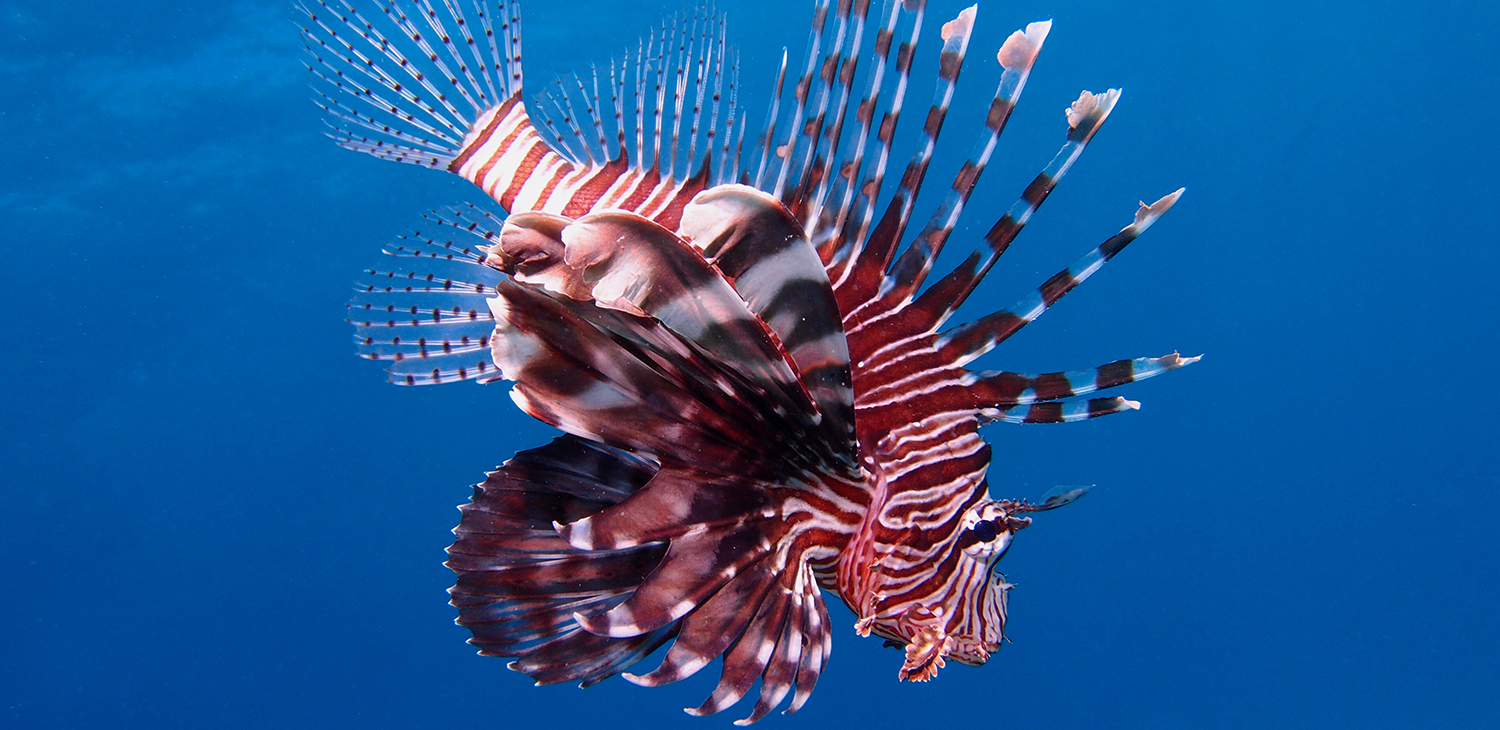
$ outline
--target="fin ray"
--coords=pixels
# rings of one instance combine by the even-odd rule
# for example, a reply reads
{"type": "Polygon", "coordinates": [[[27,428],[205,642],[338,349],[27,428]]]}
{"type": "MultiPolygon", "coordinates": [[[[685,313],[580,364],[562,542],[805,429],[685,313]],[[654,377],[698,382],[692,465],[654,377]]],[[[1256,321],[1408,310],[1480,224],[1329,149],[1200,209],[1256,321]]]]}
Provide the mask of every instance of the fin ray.
{"type": "Polygon", "coordinates": [[[936,344],[943,353],[952,356],[955,363],[962,365],[982,355],[1032,321],[1059,299],[1087,278],[1142,233],[1174,204],[1183,191],[1179,189],[1149,205],[1142,203],[1132,223],[1069,267],[1055,275],[1012,308],[994,313],[974,322],[950,330],[937,339],[936,344]]]}
{"type": "Polygon", "coordinates": [[[519,657],[512,666],[543,683],[579,679],[596,681],[619,671],[660,644],[660,634],[623,640],[605,639],[581,632],[571,619],[572,611],[615,604],[640,583],[666,552],[662,545],[649,545],[625,551],[593,552],[575,550],[553,534],[549,543],[516,538],[533,533],[537,527],[627,496],[647,482],[654,471],[653,465],[623,451],[564,435],[546,446],[519,453],[476,487],[471,503],[460,508],[464,516],[457,529],[448,564],[458,579],[450,591],[452,604],[459,610],[458,623],[474,632],[471,641],[483,654],[519,657]]]}

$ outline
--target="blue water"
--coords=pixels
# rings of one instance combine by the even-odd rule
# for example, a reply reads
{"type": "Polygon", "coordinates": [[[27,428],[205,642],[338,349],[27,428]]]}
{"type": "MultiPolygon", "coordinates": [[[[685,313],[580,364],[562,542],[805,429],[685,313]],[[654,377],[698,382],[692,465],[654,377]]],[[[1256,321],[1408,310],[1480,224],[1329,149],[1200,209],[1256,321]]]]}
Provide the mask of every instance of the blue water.
{"type": "MultiPolygon", "coordinates": [[[[1486,3],[985,2],[933,185],[942,186],[965,151],[997,76],[992,52],[1013,28],[1053,16],[1053,34],[953,247],[974,243],[1061,142],[1062,109],[1083,88],[1125,87],[1115,114],[976,299],[1002,307],[1128,222],[1136,202],[1188,186],[1181,203],[1125,254],[986,361],[990,366],[1032,372],[1089,366],[1122,357],[1207,353],[1201,364],[1125,390],[1142,411],[1069,426],[990,426],[995,496],[1034,497],[1056,484],[1100,485],[1078,505],[1039,517],[1007,556],[1013,642],[982,669],[951,665],[930,685],[897,684],[898,653],[855,636],[840,605],[832,663],[804,711],[766,727],[1331,728],[1500,726],[1500,631],[1492,617],[1500,591],[1494,373],[1500,312],[1493,222],[1498,14],[1486,3]]],[[[356,274],[424,210],[483,196],[463,180],[337,150],[310,102],[290,3],[34,2],[0,2],[0,209],[6,354],[0,365],[0,727],[723,727],[750,703],[708,720],[679,713],[708,694],[717,673],[651,691],[614,679],[592,689],[541,688],[467,647],[444,593],[452,577],[441,564],[469,484],[517,450],[544,443],[550,430],[515,411],[502,385],[399,389],[355,356],[342,312],[356,274]]],[[[542,80],[616,53],[676,3],[526,3],[527,80],[542,80]]],[[[805,0],[727,1],[731,41],[744,49],[744,102],[761,110],[783,44],[799,55],[811,4],[805,0]]],[[[938,26],[960,3],[931,0],[926,55],[938,26]]],[[[910,97],[923,106],[931,87],[921,79],[910,97]]]]}

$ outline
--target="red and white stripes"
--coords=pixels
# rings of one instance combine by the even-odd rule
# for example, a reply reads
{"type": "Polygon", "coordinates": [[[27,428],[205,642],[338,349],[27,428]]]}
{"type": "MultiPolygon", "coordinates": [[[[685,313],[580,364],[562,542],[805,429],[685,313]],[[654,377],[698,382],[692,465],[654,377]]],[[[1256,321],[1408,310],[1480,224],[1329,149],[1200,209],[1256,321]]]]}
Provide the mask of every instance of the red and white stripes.
{"type": "Polygon", "coordinates": [[[938,148],[978,16],[972,6],[941,26],[934,96],[917,132],[915,154],[890,194],[882,192],[927,7],[927,0],[884,0],[866,50],[869,0],[816,0],[808,46],[788,104],[781,104],[784,58],[756,162],[739,172],[744,121],[736,105],[737,64],[720,16],[705,8],[672,17],[610,67],[560,79],[531,101],[523,99],[518,11],[513,1],[467,18],[454,2],[390,2],[374,23],[346,4],[317,1],[304,30],[321,99],[341,145],[389,159],[446,169],[482,188],[509,217],[470,208],[428,218],[422,231],[388,248],[398,264],[368,272],[349,311],[361,355],[390,362],[391,380],[405,385],[508,378],[522,410],[571,434],[494,472],[466,509],[450,564],[459,575],[453,603],[485,652],[518,657],[513,666],[542,681],[600,681],[671,642],[660,668],[628,679],[647,686],[676,681],[723,657],[720,684],[694,714],[718,712],[761,685],[751,723],[790,698],[790,712],[805,703],[829,655],[831,634],[819,587],[834,590],[860,617],[856,629],[906,645],[902,679],[930,680],[946,660],[983,664],[1003,640],[1010,586],[994,569],[1029,516],[1074,500],[1081,490],[1035,505],[987,496],[991,449],[978,430],[983,423],[1063,423],[1136,409],[1134,400],[1089,395],[1189,365],[1198,358],[1170,355],[1040,375],[971,371],[966,366],[1035,319],[1129,244],[1177,201],[1180,190],[1140,208],[1133,223],[1006,309],[955,327],[947,323],[1067,172],[1117,104],[1119,90],[1082,94],[1068,109],[1065,145],[957,268],[928,285],[936,260],[956,230],[1052,26],[1031,22],[998,48],[1000,79],[975,143],[931,217],[913,237],[906,233],[938,148]],[[849,102],[861,78],[866,92],[851,111],[849,102]]]}

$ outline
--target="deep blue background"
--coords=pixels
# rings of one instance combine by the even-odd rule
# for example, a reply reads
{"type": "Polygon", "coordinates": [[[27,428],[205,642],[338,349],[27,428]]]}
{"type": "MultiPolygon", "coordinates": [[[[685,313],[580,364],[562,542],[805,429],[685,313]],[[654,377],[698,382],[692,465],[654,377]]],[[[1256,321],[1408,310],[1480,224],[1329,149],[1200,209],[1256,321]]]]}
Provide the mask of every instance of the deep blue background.
{"type": "MultiPolygon", "coordinates": [[[[1123,393],[1144,402],[1141,412],[1068,426],[990,426],[996,496],[1035,496],[1054,484],[1098,483],[1086,501],[1039,519],[1007,557],[1014,642],[983,669],[949,665],[931,685],[897,684],[898,653],[855,637],[840,606],[832,665],[806,709],[772,727],[1142,727],[1495,727],[1500,683],[1494,414],[1497,317],[1495,225],[1496,13],[1488,3],[1028,1],[985,2],[934,185],[943,185],[965,150],[997,76],[993,51],[1010,30],[1048,16],[1057,24],[954,248],[975,242],[1061,142],[1062,108],[1083,88],[1125,87],[1114,116],[981,293],[982,305],[1001,307],[1126,223],[1136,202],[1188,185],[1180,205],[1129,251],[986,362],[1018,371],[1065,369],[1142,355],[1207,353],[1202,363],[1123,393]]],[[[0,379],[0,726],[45,727],[721,727],[750,708],[699,721],[676,711],[706,696],[716,672],[656,691],[613,680],[594,689],[534,688],[499,661],[475,657],[445,600],[451,574],[441,565],[460,504],[484,470],[550,435],[513,408],[502,385],[404,389],[386,386],[377,367],[354,358],[342,311],[354,276],[425,209],[483,197],[460,179],[344,152],[320,135],[288,3],[30,2],[0,2],[0,306],[7,315],[0,379]]],[[[540,79],[616,53],[676,3],[526,3],[527,79],[540,79]]],[[[805,0],[726,2],[751,109],[761,110],[782,44],[799,56],[811,4],[805,0]]],[[[925,61],[930,67],[935,28],[961,4],[931,0],[925,61]]],[[[911,103],[924,106],[930,87],[920,68],[911,103]]]]}

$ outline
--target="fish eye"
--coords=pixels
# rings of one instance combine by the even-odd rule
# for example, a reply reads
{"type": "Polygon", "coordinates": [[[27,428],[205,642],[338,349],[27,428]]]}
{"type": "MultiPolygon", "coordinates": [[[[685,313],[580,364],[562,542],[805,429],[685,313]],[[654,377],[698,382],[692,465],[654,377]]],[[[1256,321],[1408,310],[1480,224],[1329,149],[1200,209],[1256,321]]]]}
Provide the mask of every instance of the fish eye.
{"type": "Polygon", "coordinates": [[[982,542],[989,542],[994,540],[998,536],[998,531],[994,522],[990,520],[981,520],[972,527],[975,537],[982,542]]]}

